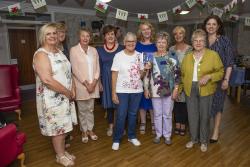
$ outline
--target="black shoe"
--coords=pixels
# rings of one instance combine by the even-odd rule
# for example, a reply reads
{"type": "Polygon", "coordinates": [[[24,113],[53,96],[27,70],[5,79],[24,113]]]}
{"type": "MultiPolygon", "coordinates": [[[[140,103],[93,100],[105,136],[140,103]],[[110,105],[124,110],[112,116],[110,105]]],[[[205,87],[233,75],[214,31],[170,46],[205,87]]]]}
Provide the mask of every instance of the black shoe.
{"type": "Polygon", "coordinates": [[[210,143],[217,143],[218,142],[218,138],[217,140],[213,139],[210,139],[210,143]]]}

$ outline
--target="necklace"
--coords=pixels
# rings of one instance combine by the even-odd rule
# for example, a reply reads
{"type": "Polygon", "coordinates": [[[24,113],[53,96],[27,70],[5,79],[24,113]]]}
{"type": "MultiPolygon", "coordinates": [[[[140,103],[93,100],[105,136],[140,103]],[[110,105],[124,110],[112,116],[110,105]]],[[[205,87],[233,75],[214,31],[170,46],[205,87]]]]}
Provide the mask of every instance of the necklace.
{"type": "Polygon", "coordinates": [[[110,49],[107,45],[107,43],[106,43],[104,44],[106,49],[109,51],[113,50],[115,48],[116,44],[115,42],[111,48],[110,49]]]}

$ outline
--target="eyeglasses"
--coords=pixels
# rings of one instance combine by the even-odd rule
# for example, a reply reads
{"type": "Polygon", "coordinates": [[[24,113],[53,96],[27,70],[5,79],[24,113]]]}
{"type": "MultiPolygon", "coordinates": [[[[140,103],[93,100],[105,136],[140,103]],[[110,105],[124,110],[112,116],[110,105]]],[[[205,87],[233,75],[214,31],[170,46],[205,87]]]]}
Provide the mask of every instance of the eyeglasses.
{"type": "Polygon", "coordinates": [[[204,40],[193,40],[193,43],[204,43],[206,41],[204,40]]]}
{"type": "Polygon", "coordinates": [[[132,41],[127,40],[124,42],[131,43],[135,43],[137,41],[131,40],[132,41]]]}

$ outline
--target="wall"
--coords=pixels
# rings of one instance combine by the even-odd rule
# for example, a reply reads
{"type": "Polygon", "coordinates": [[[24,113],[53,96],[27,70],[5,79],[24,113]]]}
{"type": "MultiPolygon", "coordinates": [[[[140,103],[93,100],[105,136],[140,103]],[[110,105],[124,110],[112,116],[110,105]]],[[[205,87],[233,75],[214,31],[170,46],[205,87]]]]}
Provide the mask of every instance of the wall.
{"type": "Polygon", "coordinates": [[[10,64],[10,57],[8,41],[8,32],[6,24],[4,24],[0,23],[0,40],[1,38],[0,43],[0,64],[10,64]]]}
{"type": "Polygon", "coordinates": [[[240,24],[238,30],[239,30],[237,35],[238,39],[238,53],[242,55],[245,55],[250,56],[250,27],[247,27],[242,24],[240,24]]]}

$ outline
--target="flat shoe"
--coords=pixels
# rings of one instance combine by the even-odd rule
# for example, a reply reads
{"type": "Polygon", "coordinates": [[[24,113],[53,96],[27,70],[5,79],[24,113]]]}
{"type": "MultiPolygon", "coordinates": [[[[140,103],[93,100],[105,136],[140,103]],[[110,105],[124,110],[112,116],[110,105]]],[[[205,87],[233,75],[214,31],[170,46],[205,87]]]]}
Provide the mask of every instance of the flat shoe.
{"type": "Polygon", "coordinates": [[[88,136],[82,136],[82,142],[84,143],[88,143],[88,136]]]}
{"type": "Polygon", "coordinates": [[[65,156],[69,158],[69,159],[74,161],[76,158],[73,154],[71,154],[66,151],[65,152],[65,156]]]}
{"type": "Polygon", "coordinates": [[[74,164],[73,160],[69,159],[66,155],[63,155],[59,157],[60,156],[56,155],[56,162],[64,166],[65,167],[69,167],[74,166],[74,164]]]}
{"type": "Polygon", "coordinates": [[[200,148],[201,152],[206,152],[207,150],[207,144],[201,144],[200,148]]]}
{"type": "Polygon", "coordinates": [[[181,136],[185,136],[185,134],[186,130],[184,129],[180,129],[179,132],[180,137],[181,136]]]}
{"type": "Polygon", "coordinates": [[[153,139],[153,143],[158,144],[159,144],[161,139],[159,138],[161,137],[156,137],[153,139]]]}
{"type": "Polygon", "coordinates": [[[181,134],[180,133],[180,129],[179,128],[175,128],[174,133],[177,135],[181,134]]]}
{"type": "Polygon", "coordinates": [[[95,141],[98,140],[98,136],[94,134],[95,135],[89,135],[91,139],[91,140],[95,141]]]}
{"type": "Polygon", "coordinates": [[[217,140],[215,139],[210,139],[210,141],[209,139],[210,143],[217,143],[218,142],[218,138],[217,140]]]}

